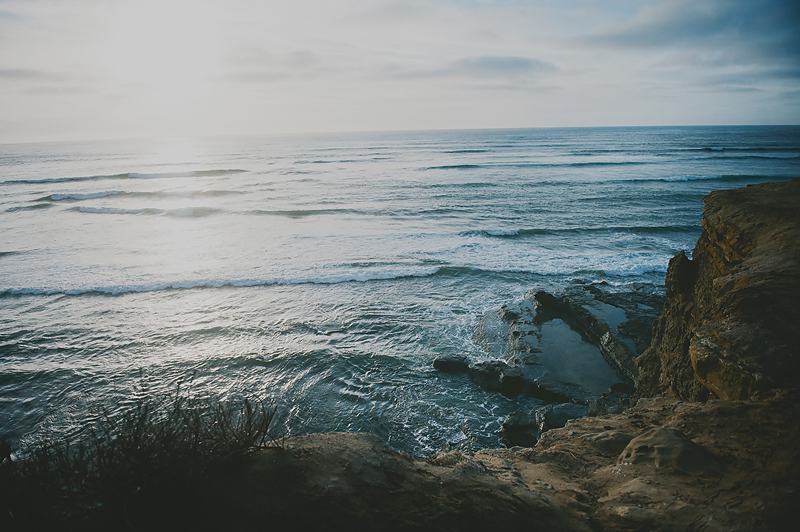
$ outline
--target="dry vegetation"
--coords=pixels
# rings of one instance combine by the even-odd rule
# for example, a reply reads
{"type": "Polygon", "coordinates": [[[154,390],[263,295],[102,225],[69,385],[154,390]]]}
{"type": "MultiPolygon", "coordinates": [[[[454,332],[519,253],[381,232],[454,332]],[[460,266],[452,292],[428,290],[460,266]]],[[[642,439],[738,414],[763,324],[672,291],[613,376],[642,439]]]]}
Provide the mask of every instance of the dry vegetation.
{"type": "Polygon", "coordinates": [[[96,421],[87,425],[73,441],[43,441],[17,455],[23,454],[13,464],[5,463],[0,471],[1,530],[66,530],[105,529],[134,530],[206,528],[215,515],[213,501],[204,500],[203,494],[216,477],[234,470],[252,450],[279,442],[273,430],[276,408],[257,401],[224,402],[212,399],[193,399],[177,392],[166,399],[143,398],[121,413],[113,414],[106,408],[98,406],[96,421]]]}

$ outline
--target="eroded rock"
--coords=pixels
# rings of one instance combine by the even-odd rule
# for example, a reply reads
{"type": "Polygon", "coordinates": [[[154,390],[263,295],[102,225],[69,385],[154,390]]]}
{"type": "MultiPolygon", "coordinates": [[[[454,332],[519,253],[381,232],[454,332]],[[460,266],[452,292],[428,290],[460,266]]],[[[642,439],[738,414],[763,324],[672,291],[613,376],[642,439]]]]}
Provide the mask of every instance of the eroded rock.
{"type": "Polygon", "coordinates": [[[654,324],[652,345],[638,361],[641,371],[640,392],[645,395],[667,394],[689,400],[705,400],[710,395],[726,399],[754,398],[777,390],[797,387],[800,382],[800,336],[796,333],[800,319],[800,188],[800,178],[789,182],[754,185],[739,189],[714,192],[704,198],[703,229],[690,261],[683,251],[670,261],[666,279],[667,299],[664,312],[654,324]]]}
{"type": "Polygon", "coordinates": [[[713,458],[700,447],[687,438],[685,434],[675,429],[663,427],[656,427],[646,431],[631,440],[621,454],[618,460],[618,464],[648,464],[658,469],[666,468],[687,473],[699,473],[713,467],[713,458]]]}

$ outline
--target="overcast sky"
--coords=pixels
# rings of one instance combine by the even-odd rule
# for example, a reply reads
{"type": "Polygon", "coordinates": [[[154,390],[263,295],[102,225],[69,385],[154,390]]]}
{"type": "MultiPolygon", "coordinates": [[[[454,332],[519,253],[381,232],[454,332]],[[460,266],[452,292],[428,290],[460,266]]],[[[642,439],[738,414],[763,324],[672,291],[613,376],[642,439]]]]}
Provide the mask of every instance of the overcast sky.
{"type": "Polygon", "coordinates": [[[564,126],[734,124],[800,124],[800,0],[463,0],[291,0],[0,0],[0,142],[334,131],[564,126]]]}

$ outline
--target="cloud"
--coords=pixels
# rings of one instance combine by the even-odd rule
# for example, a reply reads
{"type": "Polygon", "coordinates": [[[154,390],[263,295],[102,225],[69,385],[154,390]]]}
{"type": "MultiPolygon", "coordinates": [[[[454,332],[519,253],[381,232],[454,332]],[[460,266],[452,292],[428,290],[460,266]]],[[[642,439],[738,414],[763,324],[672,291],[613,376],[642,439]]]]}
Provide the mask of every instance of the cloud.
{"type": "Polygon", "coordinates": [[[553,64],[539,60],[524,57],[508,56],[482,56],[461,59],[453,62],[443,72],[447,74],[467,77],[482,78],[522,77],[531,75],[552,73],[557,70],[553,64]]]}
{"type": "Polygon", "coordinates": [[[675,47],[720,46],[746,48],[763,57],[800,57],[800,4],[795,0],[764,0],[758,3],[747,0],[663,0],[657,3],[645,5],[629,20],[608,25],[598,30],[578,38],[579,42],[594,46],[640,49],[675,47]]]}
{"type": "Polygon", "coordinates": [[[0,79],[7,80],[37,81],[40,80],[51,79],[51,75],[41,71],[32,69],[16,68],[12,68],[10,69],[0,69],[0,79]]]}
{"type": "Polygon", "coordinates": [[[289,52],[272,53],[259,46],[251,45],[237,47],[229,52],[223,61],[226,66],[227,72],[222,78],[230,81],[250,83],[272,83],[296,79],[309,79],[319,77],[326,72],[325,66],[319,55],[308,50],[297,50],[289,52]]]}
{"type": "Polygon", "coordinates": [[[69,81],[69,77],[63,74],[39,69],[25,68],[0,68],[0,83],[10,84],[19,86],[60,87],[69,81]]]}
{"type": "Polygon", "coordinates": [[[592,51],[602,50],[639,55],[647,66],[641,67],[640,74],[656,79],[683,80],[689,84],[726,91],[752,91],[796,83],[800,78],[800,4],[795,0],[766,0],[759,2],[744,0],[662,0],[644,6],[626,20],[607,24],[574,40],[584,47],[591,47],[592,51]]]}
{"type": "Polygon", "coordinates": [[[498,80],[524,81],[540,76],[556,72],[557,68],[551,63],[532,58],[516,56],[477,56],[463,58],[446,63],[438,67],[428,68],[397,69],[394,75],[399,78],[412,79],[440,79],[455,78],[485,81],[498,80]]]}

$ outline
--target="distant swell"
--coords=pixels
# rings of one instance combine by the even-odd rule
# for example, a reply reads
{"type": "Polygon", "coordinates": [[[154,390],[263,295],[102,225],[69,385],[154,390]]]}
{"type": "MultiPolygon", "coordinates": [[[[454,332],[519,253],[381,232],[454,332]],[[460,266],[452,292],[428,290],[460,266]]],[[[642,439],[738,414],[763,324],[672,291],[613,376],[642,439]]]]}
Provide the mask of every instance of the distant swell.
{"type": "Polygon", "coordinates": [[[286,210],[257,210],[249,211],[249,214],[255,215],[276,216],[292,218],[301,218],[311,216],[338,214],[364,214],[364,211],[352,209],[337,209],[308,209],[286,210]]]}
{"type": "Polygon", "coordinates": [[[215,169],[213,170],[206,170],[175,172],[153,173],[145,173],[131,172],[118,174],[70,177],[64,177],[18,180],[6,181],[2,183],[6,185],[13,184],[39,184],[107,180],[140,179],[176,178],[197,177],[215,177],[247,172],[247,170],[239,169],[215,169]]]}
{"type": "Polygon", "coordinates": [[[769,179],[773,178],[769,176],[751,175],[684,175],[682,176],[677,176],[665,178],[662,178],[661,181],[672,182],[681,182],[705,180],[719,180],[732,182],[756,179],[769,179]]]}
{"type": "Polygon", "coordinates": [[[680,232],[690,233],[699,231],[700,227],[692,225],[681,225],[679,226],[637,226],[625,227],[621,226],[613,227],[573,228],[546,229],[542,228],[537,228],[513,230],[470,230],[459,233],[459,236],[469,237],[478,236],[489,238],[496,238],[509,239],[520,238],[543,235],[554,235],[570,234],[615,233],[656,234],[680,232]]]}
{"type": "Polygon", "coordinates": [[[435,166],[420,168],[424,171],[433,170],[463,170],[485,168],[503,169],[504,168],[568,168],[591,167],[618,166],[630,166],[651,164],[653,163],[642,161],[588,161],[584,162],[554,163],[539,163],[531,162],[490,164],[492,163],[476,164],[469,164],[447,165],[435,166]]]}
{"type": "Polygon", "coordinates": [[[33,201],[42,202],[74,202],[114,196],[118,197],[135,198],[180,198],[195,199],[221,197],[223,196],[243,194],[242,192],[226,190],[184,191],[131,192],[120,191],[113,190],[88,193],[75,193],[53,194],[39,198],[33,201]]]}
{"type": "Polygon", "coordinates": [[[474,169],[481,168],[481,166],[476,164],[460,164],[456,165],[447,165],[435,166],[423,168],[423,170],[448,170],[455,169],[455,170],[474,169]]]}
{"type": "Polygon", "coordinates": [[[70,209],[77,212],[91,214],[135,215],[162,215],[178,217],[201,217],[208,216],[222,211],[219,209],[208,207],[192,207],[168,210],[150,208],[132,209],[126,209],[103,207],[74,207],[70,209]]]}

